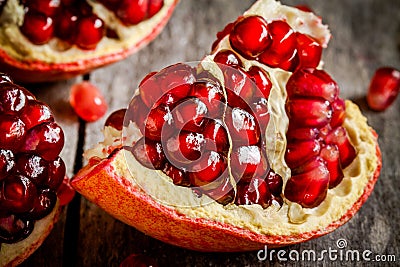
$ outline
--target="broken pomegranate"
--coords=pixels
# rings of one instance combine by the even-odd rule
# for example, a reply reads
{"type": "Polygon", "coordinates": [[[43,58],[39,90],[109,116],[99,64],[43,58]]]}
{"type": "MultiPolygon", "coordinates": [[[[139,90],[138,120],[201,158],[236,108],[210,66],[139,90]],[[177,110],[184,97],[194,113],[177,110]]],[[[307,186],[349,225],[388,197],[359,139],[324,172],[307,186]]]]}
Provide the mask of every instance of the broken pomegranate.
{"type": "Polygon", "coordinates": [[[2,22],[0,26],[0,70],[9,73],[17,80],[23,82],[45,82],[63,79],[85,73],[97,68],[125,58],[139,49],[155,38],[162,29],[171,15],[178,0],[122,1],[80,1],[76,0],[66,1],[35,0],[29,1],[7,0],[1,2],[0,15],[2,22]]]}
{"type": "Polygon", "coordinates": [[[320,18],[311,13],[284,6],[273,0],[259,0],[246,13],[217,34],[217,40],[213,45],[213,52],[197,64],[177,64],[149,74],[143,79],[127,109],[115,113],[107,119],[104,142],[84,153],[89,162],[72,180],[72,186],[86,197],[120,220],[158,239],[182,247],[203,251],[241,251],[294,244],[329,233],[350,219],[368,197],[379,174],[381,161],[375,133],[369,127],[356,105],[339,98],[339,87],[327,72],[319,68],[322,50],[327,45],[330,35],[320,18]],[[107,190],[114,193],[105,197],[107,190]],[[121,120],[123,111],[126,119],[121,120]]]}
{"type": "Polygon", "coordinates": [[[57,191],[64,180],[66,168],[64,162],[59,156],[64,144],[64,135],[60,127],[54,122],[54,118],[48,106],[40,102],[26,89],[12,82],[8,76],[1,74],[2,80],[0,84],[0,125],[1,129],[0,142],[0,265],[15,264],[21,261],[32,253],[41,243],[51,229],[57,214],[59,204],[57,191]]]}
{"type": "Polygon", "coordinates": [[[384,67],[377,69],[370,83],[367,95],[367,102],[370,108],[377,111],[383,111],[387,109],[395,100],[400,91],[400,71],[396,69],[389,67],[384,67]]]}

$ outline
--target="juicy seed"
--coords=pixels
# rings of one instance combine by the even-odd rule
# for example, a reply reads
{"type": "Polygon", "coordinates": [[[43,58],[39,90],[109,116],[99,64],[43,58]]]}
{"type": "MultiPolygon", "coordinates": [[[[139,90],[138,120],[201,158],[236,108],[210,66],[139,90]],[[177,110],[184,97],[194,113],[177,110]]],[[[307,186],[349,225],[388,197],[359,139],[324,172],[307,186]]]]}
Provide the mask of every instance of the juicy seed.
{"type": "Polygon", "coordinates": [[[258,90],[255,90],[253,97],[258,98],[256,97],[268,99],[270,94],[270,91],[272,87],[272,83],[269,78],[269,76],[265,71],[260,68],[256,66],[252,66],[247,72],[248,76],[253,80],[256,85],[258,90]]]}
{"type": "Polygon", "coordinates": [[[29,101],[26,108],[25,108],[20,116],[21,119],[24,123],[27,130],[31,129],[35,126],[46,122],[50,122],[54,121],[54,117],[53,117],[49,107],[45,104],[38,101],[33,100],[29,100],[29,101]]]}
{"type": "Polygon", "coordinates": [[[22,213],[27,212],[31,210],[33,206],[33,202],[37,195],[37,191],[36,187],[27,177],[20,175],[10,176],[6,179],[1,182],[0,187],[0,202],[2,209],[7,210],[12,213],[22,213]]]}
{"type": "Polygon", "coordinates": [[[346,168],[355,158],[357,153],[356,152],[353,146],[350,142],[348,138],[346,129],[342,127],[338,127],[334,129],[327,135],[326,140],[325,140],[327,144],[333,144],[337,146],[339,150],[340,158],[340,160],[342,168],[346,168]]]}
{"type": "Polygon", "coordinates": [[[333,188],[337,186],[343,180],[344,176],[341,165],[340,160],[340,156],[338,148],[334,145],[327,145],[321,149],[320,156],[323,160],[325,160],[327,168],[329,171],[330,175],[329,184],[329,188],[333,188]]]}
{"type": "Polygon", "coordinates": [[[33,207],[29,214],[29,219],[39,220],[43,218],[49,214],[53,209],[54,208],[57,201],[57,195],[54,191],[47,189],[39,191],[38,193],[38,197],[34,199],[33,207]]]}
{"type": "Polygon", "coordinates": [[[198,81],[194,83],[191,91],[189,96],[195,97],[202,101],[206,105],[208,112],[208,118],[216,118],[222,116],[224,110],[224,106],[226,102],[224,94],[220,84],[208,79],[204,79],[198,81]]]}
{"type": "Polygon", "coordinates": [[[389,107],[393,103],[397,96],[400,90],[400,71],[391,67],[384,67],[377,69],[371,81],[368,91],[367,96],[367,100],[368,106],[372,109],[376,111],[383,111],[389,107]]]}
{"type": "Polygon", "coordinates": [[[260,140],[260,131],[259,126],[255,119],[253,115],[244,110],[237,108],[233,108],[232,110],[228,110],[228,112],[226,115],[225,122],[229,130],[234,145],[253,145],[257,144],[260,140]]]}
{"type": "Polygon", "coordinates": [[[187,164],[200,158],[204,150],[205,145],[206,141],[203,135],[204,134],[182,131],[178,135],[173,137],[169,139],[164,147],[166,149],[167,157],[171,163],[180,168],[185,168],[184,164],[187,164]]]}
{"type": "Polygon", "coordinates": [[[19,218],[15,215],[11,215],[4,217],[0,217],[0,243],[12,244],[22,240],[29,236],[33,230],[34,226],[34,222],[25,219],[19,218]]]}
{"type": "Polygon", "coordinates": [[[268,107],[268,101],[264,98],[260,98],[259,100],[254,103],[253,102],[252,109],[253,113],[261,130],[262,136],[263,138],[264,136],[265,130],[269,122],[270,118],[270,113],[268,107]]]}
{"type": "Polygon", "coordinates": [[[190,186],[190,182],[186,171],[178,168],[167,162],[163,170],[164,173],[171,178],[172,178],[173,182],[175,185],[186,186],[190,186]]]}
{"type": "Polygon", "coordinates": [[[242,67],[242,62],[240,59],[233,51],[229,50],[221,50],[216,54],[214,58],[214,62],[230,66],[235,68],[242,67]]]}
{"type": "Polygon", "coordinates": [[[232,107],[239,107],[247,110],[248,104],[246,103],[250,103],[252,98],[257,91],[256,84],[251,80],[247,74],[240,70],[231,68],[226,68],[224,72],[225,88],[227,94],[228,100],[228,105],[232,107]]]}
{"type": "Polygon", "coordinates": [[[219,122],[215,120],[210,120],[205,128],[203,133],[204,137],[206,140],[206,149],[208,150],[212,150],[223,153],[227,153],[229,149],[229,143],[228,134],[226,128],[219,122]]]}
{"type": "Polygon", "coordinates": [[[16,164],[15,161],[15,157],[12,151],[10,150],[4,149],[0,149],[0,181],[6,178],[14,169],[16,164]]]}
{"type": "Polygon", "coordinates": [[[311,37],[305,34],[300,33],[296,33],[297,45],[297,49],[299,57],[299,64],[300,64],[302,68],[317,68],[321,60],[322,52],[322,46],[316,41],[311,37]]]}
{"type": "Polygon", "coordinates": [[[28,100],[24,90],[20,87],[12,84],[3,84],[2,82],[2,90],[0,90],[0,112],[8,114],[13,115],[19,112],[26,107],[28,100]]]}
{"type": "Polygon", "coordinates": [[[236,150],[232,152],[231,157],[231,170],[232,174],[236,181],[242,181],[249,182],[253,177],[264,178],[267,173],[269,169],[268,163],[264,154],[259,147],[255,146],[241,146],[236,150]]]}
{"type": "Polygon", "coordinates": [[[282,192],[283,182],[283,180],[281,176],[273,171],[274,170],[270,169],[266,178],[265,179],[266,182],[271,193],[276,196],[280,196],[282,192]]]}
{"type": "Polygon", "coordinates": [[[239,52],[243,56],[247,58],[255,58],[260,54],[269,46],[271,42],[271,38],[268,32],[268,28],[267,23],[262,17],[258,16],[252,16],[248,17],[239,19],[234,25],[229,38],[232,48],[239,52]]]}
{"type": "Polygon", "coordinates": [[[294,99],[288,101],[288,115],[290,119],[290,123],[299,127],[313,127],[320,128],[328,124],[332,115],[332,111],[330,105],[328,101],[312,99],[294,99]]]}
{"type": "Polygon", "coordinates": [[[225,172],[227,168],[226,157],[214,151],[210,151],[203,154],[197,163],[193,165],[189,173],[189,178],[192,185],[199,187],[203,187],[203,185],[206,189],[208,185],[208,187],[212,184],[211,186],[220,185],[221,181],[223,181],[223,176],[227,175],[225,172]],[[216,184],[212,182],[217,180],[216,184]]]}
{"type": "Polygon", "coordinates": [[[0,147],[4,149],[9,149],[15,151],[19,148],[24,137],[26,132],[24,123],[16,116],[12,115],[0,115],[0,147]]]}
{"type": "Polygon", "coordinates": [[[95,15],[90,16],[81,18],[78,22],[77,29],[77,33],[75,43],[79,48],[86,50],[91,50],[95,49],[98,44],[105,34],[105,29],[104,22],[100,18],[95,15]]]}
{"type": "Polygon", "coordinates": [[[237,186],[237,193],[238,197],[236,199],[235,204],[240,205],[245,205],[258,204],[265,208],[266,208],[272,204],[272,196],[269,190],[266,182],[262,179],[253,179],[248,183],[239,183],[237,186]]]}
{"type": "Polygon", "coordinates": [[[216,201],[222,205],[226,205],[233,202],[235,198],[235,192],[228,176],[224,179],[221,179],[219,186],[210,190],[203,190],[203,192],[216,201]]]}
{"type": "Polygon", "coordinates": [[[47,180],[48,174],[48,165],[46,161],[40,157],[32,154],[24,154],[19,156],[17,163],[17,168],[20,174],[30,178],[31,181],[38,185],[42,184],[43,182],[47,180]]]}
{"type": "Polygon", "coordinates": [[[20,29],[23,34],[29,39],[29,41],[36,45],[40,45],[48,43],[53,36],[54,26],[52,18],[42,14],[34,12],[28,11],[25,15],[23,24],[20,29]]]}
{"type": "Polygon", "coordinates": [[[201,132],[204,128],[205,124],[205,120],[208,116],[208,110],[206,104],[197,98],[189,98],[178,105],[173,111],[173,116],[175,123],[175,127],[179,130],[183,130],[195,132],[201,132]]]}
{"type": "Polygon", "coordinates": [[[285,157],[286,162],[291,169],[297,168],[298,166],[302,165],[312,158],[318,155],[319,155],[321,147],[319,142],[316,140],[307,140],[309,141],[305,141],[293,143],[288,143],[287,149],[285,157]]]}
{"type": "Polygon", "coordinates": [[[332,109],[332,117],[330,123],[331,127],[334,128],[342,125],[344,122],[346,116],[345,109],[345,104],[344,100],[338,98],[334,101],[333,101],[331,105],[332,109]]]}
{"type": "Polygon", "coordinates": [[[309,140],[316,139],[319,133],[318,129],[314,128],[294,128],[296,129],[289,128],[288,132],[287,133],[287,138],[288,142],[298,141],[299,140],[309,140]]]}
{"type": "Polygon", "coordinates": [[[165,157],[162,144],[158,142],[145,139],[146,138],[142,138],[131,148],[127,148],[143,166],[151,169],[162,170],[165,164],[165,157]]]}
{"type": "Polygon", "coordinates": [[[122,130],[124,125],[124,121],[127,109],[120,109],[116,111],[115,111],[109,115],[109,116],[105,122],[104,127],[109,126],[114,128],[120,131],[122,130]]]}

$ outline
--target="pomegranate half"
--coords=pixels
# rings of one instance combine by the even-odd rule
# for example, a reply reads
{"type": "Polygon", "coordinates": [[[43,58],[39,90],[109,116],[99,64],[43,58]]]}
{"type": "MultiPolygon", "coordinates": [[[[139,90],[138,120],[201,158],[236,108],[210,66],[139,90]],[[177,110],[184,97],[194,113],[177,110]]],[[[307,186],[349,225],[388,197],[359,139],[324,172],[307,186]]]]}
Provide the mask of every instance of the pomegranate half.
{"type": "Polygon", "coordinates": [[[108,118],[104,130],[105,140],[84,153],[89,163],[73,178],[72,185],[77,191],[118,219],[159,240],[185,248],[202,251],[244,251],[295,244],[329,233],[349,220],[367,199],[380,173],[381,157],[376,134],[369,126],[357,106],[351,102],[340,99],[338,84],[321,67],[321,54],[330,37],[329,31],[313,13],[282,5],[274,0],[260,0],[234,22],[217,34],[217,40],[213,45],[213,52],[196,65],[177,64],[147,75],[141,83],[127,110],[117,111],[108,118]]]}
{"type": "Polygon", "coordinates": [[[94,69],[123,59],[146,45],[158,35],[169,19],[178,1],[174,0],[128,1],[112,1],[108,0],[96,1],[89,0],[85,1],[30,1],[9,0],[0,2],[0,70],[13,76],[14,80],[21,82],[44,82],[65,79],[88,72],[94,69]]]}
{"type": "Polygon", "coordinates": [[[35,98],[28,90],[12,82],[8,76],[0,73],[0,207],[0,266],[14,266],[20,263],[35,251],[41,244],[50,232],[58,217],[61,205],[66,205],[73,195],[73,191],[68,185],[69,179],[65,177],[66,168],[64,162],[59,156],[64,144],[64,135],[60,126],[56,123],[49,107],[35,98]]]}

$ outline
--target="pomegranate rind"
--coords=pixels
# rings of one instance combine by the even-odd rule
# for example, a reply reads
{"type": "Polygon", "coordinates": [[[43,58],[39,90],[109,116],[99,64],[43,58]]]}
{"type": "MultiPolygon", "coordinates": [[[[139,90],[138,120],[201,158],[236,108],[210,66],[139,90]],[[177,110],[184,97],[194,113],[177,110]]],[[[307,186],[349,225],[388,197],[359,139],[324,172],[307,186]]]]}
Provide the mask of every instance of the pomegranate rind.
{"type": "MultiPolygon", "coordinates": [[[[12,76],[14,81],[25,83],[45,82],[63,80],[87,73],[96,69],[124,59],[136,52],[145,46],[158,36],[169,20],[179,0],[173,0],[165,12],[163,17],[160,18],[153,28],[146,29],[143,33],[143,37],[128,46],[122,46],[114,52],[108,53],[107,52],[103,55],[80,59],[78,57],[71,62],[53,63],[42,60],[22,59],[18,59],[12,56],[4,49],[0,46],[0,70],[12,76]]],[[[82,53],[86,53],[84,50],[82,53]]]]}
{"type": "Polygon", "coordinates": [[[52,230],[54,225],[58,220],[61,209],[58,201],[52,212],[44,218],[40,220],[35,222],[35,226],[33,231],[28,237],[21,241],[13,244],[1,244],[0,255],[0,267],[8,266],[6,267],[16,266],[20,264],[38,249],[50,233],[52,230]]]}
{"type": "MultiPolygon", "coordinates": [[[[181,209],[165,205],[142,190],[135,182],[135,177],[129,177],[129,172],[123,150],[121,150],[108,159],[104,159],[94,166],[85,166],[74,178],[71,184],[78,192],[116,218],[155,238],[168,243],[189,249],[201,251],[229,252],[238,251],[248,251],[262,249],[266,245],[271,248],[300,243],[329,233],[350,220],[366,201],[371,193],[380,173],[381,167],[381,155],[377,140],[377,135],[374,130],[368,127],[365,119],[361,114],[356,106],[348,101],[347,105],[351,108],[352,113],[356,113],[360,115],[348,114],[346,115],[356,117],[357,124],[344,124],[350,132],[362,131],[367,128],[371,131],[368,142],[374,144],[374,150],[371,155],[359,154],[355,160],[373,161],[369,167],[373,168],[367,177],[361,177],[367,182],[362,185],[352,187],[357,197],[355,201],[347,204],[341,209],[341,213],[327,218],[336,218],[329,221],[317,222],[314,228],[305,230],[301,224],[293,224],[288,234],[269,234],[257,232],[254,228],[262,228],[254,218],[253,227],[245,225],[232,225],[227,218],[224,222],[218,214],[213,220],[213,214],[208,214],[206,219],[204,214],[196,213],[196,207],[186,213],[181,209]]],[[[326,213],[332,212],[327,208],[326,213]]],[[[233,217],[236,210],[232,210],[233,217]]],[[[278,227],[280,221],[275,223],[278,227]]]]}

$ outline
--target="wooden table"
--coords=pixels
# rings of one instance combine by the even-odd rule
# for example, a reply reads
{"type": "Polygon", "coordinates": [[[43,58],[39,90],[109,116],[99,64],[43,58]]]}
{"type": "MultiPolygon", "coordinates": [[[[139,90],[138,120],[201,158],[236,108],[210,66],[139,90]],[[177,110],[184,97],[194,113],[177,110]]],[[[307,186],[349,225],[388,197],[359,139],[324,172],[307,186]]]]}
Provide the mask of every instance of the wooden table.
{"type": "MultiPolygon", "coordinates": [[[[347,249],[362,251],[369,249],[374,254],[394,254],[400,263],[400,200],[400,153],[399,149],[400,133],[400,99],[385,112],[377,113],[368,110],[364,98],[370,79],[375,69],[382,65],[390,65],[400,69],[400,0],[356,0],[310,1],[284,0],[285,4],[308,4],[329,24],[333,35],[329,48],[324,53],[327,71],[336,79],[341,88],[341,96],[352,99],[360,105],[370,124],[376,129],[380,136],[379,142],[383,152],[383,169],[372,195],[355,217],[345,225],[329,235],[302,244],[283,248],[288,252],[295,250],[299,252],[310,249],[320,252],[330,247],[336,249],[336,241],[342,238],[347,241],[347,249]]],[[[144,253],[157,260],[161,266],[260,266],[281,264],[288,265],[312,265],[312,262],[279,261],[275,256],[272,262],[260,262],[257,258],[257,252],[239,253],[201,253],[187,250],[165,244],[119,222],[85,199],[77,196],[68,208],[64,210],[58,223],[52,233],[40,249],[22,265],[27,266],[116,266],[131,253],[144,253]]],[[[92,72],[88,78],[104,92],[110,107],[109,112],[126,106],[140,80],[149,72],[177,62],[199,60],[208,52],[217,32],[243,12],[252,1],[230,0],[201,0],[191,1],[185,0],[180,3],[166,28],[156,40],[138,53],[117,64],[92,72]]],[[[63,126],[67,140],[62,155],[68,167],[68,175],[72,176],[83,164],[81,155],[83,150],[103,139],[100,132],[105,118],[95,123],[85,123],[77,119],[67,102],[70,86],[84,77],[79,77],[63,82],[28,86],[40,99],[47,102],[54,110],[59,123],[63,126]]],[[[324,265],[353,265],[357,262],[333,261],[325,258],[324,265]]]]}

